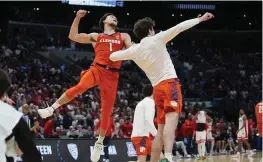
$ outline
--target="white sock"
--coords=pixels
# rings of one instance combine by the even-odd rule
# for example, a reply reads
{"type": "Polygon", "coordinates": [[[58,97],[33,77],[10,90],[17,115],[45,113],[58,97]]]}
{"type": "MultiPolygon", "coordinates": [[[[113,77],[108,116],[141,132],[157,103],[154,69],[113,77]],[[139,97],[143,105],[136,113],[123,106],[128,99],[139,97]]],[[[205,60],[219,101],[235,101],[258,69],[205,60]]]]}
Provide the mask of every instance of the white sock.
{"type": "Polygon", "coordinates": [[[103,141],[105,137],[103,137],[99,135],[97,142],[102,143],[103,143],[103,141]]]}
{"type": "Polygon", "coordinates": [[[165,153],[165,158],[169,159],[168,160],[168,161],[172,161],[172,153],[165,153]]]}
{"type": "Polygon", "coordinates": [[[56,109],[60,107],[61,105],[57,102],[55,102],[51,107],[54,109],[56,109]]]}

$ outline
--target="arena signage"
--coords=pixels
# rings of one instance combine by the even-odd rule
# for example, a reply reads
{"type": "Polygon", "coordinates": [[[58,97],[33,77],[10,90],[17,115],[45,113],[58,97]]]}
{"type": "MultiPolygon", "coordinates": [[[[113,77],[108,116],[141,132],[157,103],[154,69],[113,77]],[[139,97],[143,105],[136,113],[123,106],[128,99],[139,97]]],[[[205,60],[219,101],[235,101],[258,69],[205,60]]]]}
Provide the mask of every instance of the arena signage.
{"type": "MultiPolygon", "coordinates": [[[[77,140],[71,139],[73,140],[67,139],[60,140],[54,139],[48,139],[46,140],[36,140],[37,147],[42,156],[42,158],[43,162],[87,162],[94,147],[93,146],[95,142],[95,140],[89,140],[81,139],[77,140]]],[[[136,152],[132,143],[129,139],[121,139],[119,140],[111,140],[111,142],[109,148],[110,160],[113,161],[123,162],[128,161],[135,161],[136,159],[136,152]]],[[[101,160],[102,159],[104,154],[103,150],[101,154],[102,156],[101,160]]],[[[17,161],[21,161],[21,160],[18,156],[17,161]]]]}

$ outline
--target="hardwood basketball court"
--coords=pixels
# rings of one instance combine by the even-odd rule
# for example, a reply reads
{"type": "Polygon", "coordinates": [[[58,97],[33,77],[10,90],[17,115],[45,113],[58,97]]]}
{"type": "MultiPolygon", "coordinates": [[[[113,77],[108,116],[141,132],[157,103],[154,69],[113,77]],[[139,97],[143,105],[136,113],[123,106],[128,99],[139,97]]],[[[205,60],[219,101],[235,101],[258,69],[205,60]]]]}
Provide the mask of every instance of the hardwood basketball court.
{"type": "MultiPolygon", "coordinates": [[[[204,160],[190,159],[179,159],[174,162],[263,162],[263,161],[261,161],[262,156],[262,152],[258,152],[252,157],[248,157],[247,155],[243,154],[239,157],[241,158],[235,158],[231,157],[234,155],[224,155],[212,156],[208,156],[206,160],[202,161],[204,160]]],[[[129,161],[132,162],[136,162],[134,161],[129,161]]]]}

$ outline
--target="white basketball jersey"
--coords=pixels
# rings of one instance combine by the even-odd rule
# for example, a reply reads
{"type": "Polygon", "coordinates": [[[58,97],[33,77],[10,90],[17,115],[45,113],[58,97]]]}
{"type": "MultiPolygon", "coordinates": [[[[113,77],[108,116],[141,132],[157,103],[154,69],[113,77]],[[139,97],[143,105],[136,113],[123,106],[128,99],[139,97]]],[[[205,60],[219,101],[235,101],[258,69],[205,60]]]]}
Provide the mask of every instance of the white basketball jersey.
{"type": "Polygon", "coordinates": [[[245,129],[249,128],[248,127],[248,122],[246,119],[246,121],[245,125],[246,124],[244,128],[243,128],[242,128],[244,124],[244,120],[245,115],[241,115],[243,116],[239,117],[239,129],[242,129],[240,128],[245,129]]]}
{"type": "Polygon", "coordinates": [[[206,118],[205,111],[200,111],[198,115],[197,116],[197,123],[206,123],[206,118]]]}

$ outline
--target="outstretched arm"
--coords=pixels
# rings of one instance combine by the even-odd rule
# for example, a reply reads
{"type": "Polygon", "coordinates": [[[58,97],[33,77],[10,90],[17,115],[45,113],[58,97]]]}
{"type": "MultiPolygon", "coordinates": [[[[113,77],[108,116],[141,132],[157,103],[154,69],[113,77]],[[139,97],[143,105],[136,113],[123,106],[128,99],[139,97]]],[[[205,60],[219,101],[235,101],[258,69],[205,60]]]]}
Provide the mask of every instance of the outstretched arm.
{"type": "Polygon", "coordinates": [[[72,24],[69,35],[69,39],[76,42],[86,44],[94,42],[96,42],[98,35],[98,33],[92,33],[88,34],[84,33],[79,33],[78,30],[79,23],[81,18],[85,16],[86,12],[85,10],[79,10],[77,13],[75,18],[72,24]]]}
{"type": "Polygon", "coordinates": [[[110,60],[113,61],[128,60],[132,60],[133,58],[134,56],[135,58],[136,52],[136,48],[135,46],[137,45],[134,45],[132,46],[127,49],[115,52],[113,52],[110,56],[110,60]]]}
{"type": "Polygon", "coordinates": [[[167,42],[171,40],[175,37],[180,33],[200,23],[201,22],[206,21],[214,17],[211,13],[206,13],[201,17],[184,21],[173,27],[165,31],[161,32],[155,36],[159,36],[162,41],[162,42],[166,44],[167,42]]]}

